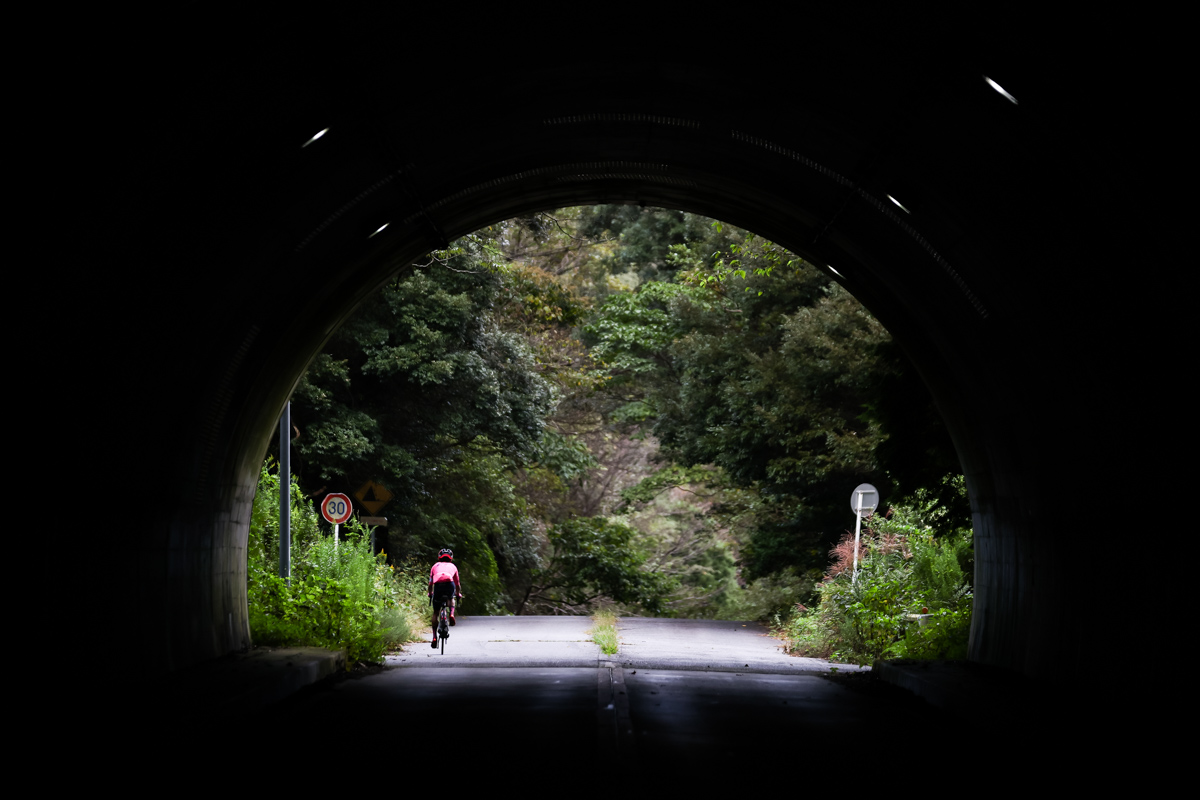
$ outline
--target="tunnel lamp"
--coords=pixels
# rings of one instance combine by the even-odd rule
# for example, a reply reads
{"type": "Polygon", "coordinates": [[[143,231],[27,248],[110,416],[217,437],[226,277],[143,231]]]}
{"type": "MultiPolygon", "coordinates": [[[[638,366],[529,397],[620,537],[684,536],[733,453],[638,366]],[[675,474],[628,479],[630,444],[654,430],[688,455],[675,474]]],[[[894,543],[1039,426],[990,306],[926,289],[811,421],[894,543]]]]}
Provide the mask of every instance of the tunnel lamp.
{"type": "Polygon", "coordinates": [[[983,77],[986,83],[995,90],[1014,104],[1018,103],[1017,99],[994,81],[986,76],[983,77]]]}
{"type": "Polygon", "coordinates": [[[906,213],[911,213],[907,208],[892,196],[893,195],[888,194],[887,197],[889,200],[906,213]]]}
{"type": "Polygon", "coordinates": [[[828,270],[840,278],[845,279],[844,276],[830,265],[827,264],[826,267],[828,270]]]}
{"type": "Polygon", "coordinates": [[[312,143],[316,141],[326,134],[330,129],[326,128],[321,130],[315,134],[308,140],[302,145],[302,149],[312,143]]]}
{"type": "Polygon", "coordinates": [[[384,223],[371,234],[368,238],[372,238],[381,232],[388,227],[391,223],[384,223]]]}

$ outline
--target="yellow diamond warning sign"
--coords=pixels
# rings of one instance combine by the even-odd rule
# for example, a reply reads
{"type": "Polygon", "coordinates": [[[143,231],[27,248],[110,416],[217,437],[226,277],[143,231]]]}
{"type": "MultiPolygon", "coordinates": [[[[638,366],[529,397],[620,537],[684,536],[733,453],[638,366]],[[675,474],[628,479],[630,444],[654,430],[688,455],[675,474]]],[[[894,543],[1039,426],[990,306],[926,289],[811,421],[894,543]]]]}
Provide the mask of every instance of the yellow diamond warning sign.
{"type": "Polygon", "coordinates": [[[369,479],[364,485],[354,492],[354,495],[366,509],[375,514],[392,499],[392,493],[383,486],[369,479]]]}

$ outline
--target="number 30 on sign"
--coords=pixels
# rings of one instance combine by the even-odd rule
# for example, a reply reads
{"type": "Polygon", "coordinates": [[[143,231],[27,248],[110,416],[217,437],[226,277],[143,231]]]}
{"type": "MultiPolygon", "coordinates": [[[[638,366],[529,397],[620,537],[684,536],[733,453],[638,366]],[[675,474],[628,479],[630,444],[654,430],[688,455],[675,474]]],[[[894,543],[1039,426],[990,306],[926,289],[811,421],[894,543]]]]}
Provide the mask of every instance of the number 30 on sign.
{"type": "Polygon", "coordinates": [[[324,518],[332,524],[339,525],[347,521],[351,516],[353,508],[350,498],[346,495],[341,493],[331,493],[324,498],[321,505],[321,511],[324,518]]]}

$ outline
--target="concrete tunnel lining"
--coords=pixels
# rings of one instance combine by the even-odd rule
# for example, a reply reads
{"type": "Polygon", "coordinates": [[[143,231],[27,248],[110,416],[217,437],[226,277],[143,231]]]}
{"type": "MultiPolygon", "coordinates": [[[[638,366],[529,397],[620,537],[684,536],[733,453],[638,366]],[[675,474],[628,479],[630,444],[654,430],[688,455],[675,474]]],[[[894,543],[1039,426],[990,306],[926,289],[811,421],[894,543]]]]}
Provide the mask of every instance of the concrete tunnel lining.
{"type": "MultiPolygon", "coordinates": [[[[121,412],[143,429],[165,431],[184,421],[184,439],[148,437],[123,455],[122,469],[161,501],[162,512],[136,524],[136,543],[114,559],[114,587],[103,602],[128,618],[153,668],[174,670],[246,647],[245,540],[254,480],[280,409],[309,360],[361,299],[405,264],[449,239],[518,213],[592,202],[631,202],[692,210],[752,229],[819,264],[833,264],[851,289],[890,329],[924,377],[949,427],[968,477],[977,534],[976,614],[970,658],[1039,677],[1086,651],[1103,623],[1078,615],[1080,583],[1099,590],[1106,561],[1099,553],[1121,542],[1119,525],[1091,532],[1096,547],[1080,552],[1073,513],[1057,504],[1058,478],[1067,469],[1082,486],[1104,485],[1109,459],[1130,457],[1137,446],[1090,436],[1112,413],[1131,414],[1148,406],[1128,388],[1098,377],[1119,337],[1088,310],[1121,302],[1120,288],[1087,281],[1090,265],[1124,243],[1113,209],[1096,197],[1086,160],[1062,163],[1063,144],[1083,122],[1035,112],[1010,105],[960,62],[908,64],[902,93],[879,83],[895,51],[872,52],[878,30],[854,45],[855,23],[841,20],[836,63],[782,101],[757,76],[798,69],[784,54],[764,53],[756,63],[716,67],[691,53],[659,52],[646,61],[577,63],[581,83],[602,78],[611,90],[597,98],[550,93],[511,104],[490,96],[479,100],[485,125],[439,125],[432,106],[377,93],[379,77],[396,69],[385,48],[353,45],[377,40],[361,23],[335,43],[346,64],[321,76],[271,65],[262,52],[235,51],[213,70],[178,59],[181,86],[198,89],[138,115],[139,141],[121,143],[132,154],[149,143],[132,175],[116,188],[102,221],[127,254],[125,282],[153,284],[167,260],[185,284],[143,304],[111,297],[112,308],[129,318],[106,334],[104,347],[141,352],[155,367],[154,388],[121,412]],[[886,190],[896,183],[918,198],[910,215],[887,207],[886,190]],[[212,115],[235,120],[223,138],[189,125],[212,115]],[[308,148],[299,145],[324,126],[331,132],[308,148]],[[739,104],[713,104],[713,96],[748,98],[739,104]]],[[[537,62],[519,59],[490,69],[490,85],[518,85],[537,62]]],[[[439,97],[462,98],[478,78],[439,73],[439,97]]],[[[299,46],[274,57],[295,68],[299,46]]],[[[1140,376],[1136,364],[1121,364],[1131,382],[1140,376]]]]}

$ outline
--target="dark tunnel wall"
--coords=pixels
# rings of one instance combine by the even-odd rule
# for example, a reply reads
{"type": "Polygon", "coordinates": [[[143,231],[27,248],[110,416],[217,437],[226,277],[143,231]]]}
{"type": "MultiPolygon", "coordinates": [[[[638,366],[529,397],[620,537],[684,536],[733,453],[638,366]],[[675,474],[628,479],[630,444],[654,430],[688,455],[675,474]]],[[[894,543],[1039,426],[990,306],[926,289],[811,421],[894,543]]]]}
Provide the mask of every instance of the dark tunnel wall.
{"type": "MultiPolygon", "coordinates": [[[[1084,601],[1107,587],[1110,553],[1120,545],[1154,475],[1125,475],[1122,491],[1106,493],[1107,515],[1091,521],[1082,547],[1078,505],[1064,496],[1091,495],[1111,485],[1113,463],[1145,463],[1155,445],[1098,433],[1155,410],[1140,354],[1165,333],[1163,321],[1144,314],[1136,327],[1115,324],[1107,312],[1129,304],[1129,284],[1097,277],[1095,269],[1119,253],[1145,249],[1143,209],[1111,201],[1148,192],[1147,172],[1136,168],[1137,132],[1104,125],[1107,92],[1045,56],[1052,34],[1023,45],[959,20],[809,13],[792,35],[713,50],[679,28],[652,20],[618,32],[559,26],[557,38],[505,37],[502,28],[450,20],[340,16],[306,26],[267,17],[196,21],[115,54],[81,101],[112,131],[88,155],[101,173],[93,242],[110,260],[77,280],[78,298],[105,309],[86,345],[99,353],[137,353],[149,372],[139,393],[107,408],[102,445],[120,453],[112,472],[156,499],[154,513],[126,523],[133,538],[107,556],[112,581],[96,601],[124,632],[155,670],[174,670],[248,646],[244,546],[255,477],[281,409],[309,359],[362,298],[411,260],[463,233],[522,212],[586,203],[628,202],[693,210],[752,229],[835,271],[900,341],[929,385],[958,448],[971,494],[977,545],[972,659],[1040,677],[1081,656],[1113,621],[1084,614],[1084,601]],[[1012,103],[983,82],[986,72],[1018,99],[1012,103]],[[131,445],[117,431],[146,431],[131,445]]],[[[1151,115],[1150,85],[1095,53],[1077,53],[1069,64],[1094,66],[1151,115]]]]}

